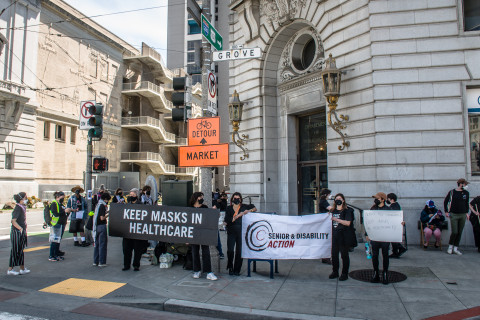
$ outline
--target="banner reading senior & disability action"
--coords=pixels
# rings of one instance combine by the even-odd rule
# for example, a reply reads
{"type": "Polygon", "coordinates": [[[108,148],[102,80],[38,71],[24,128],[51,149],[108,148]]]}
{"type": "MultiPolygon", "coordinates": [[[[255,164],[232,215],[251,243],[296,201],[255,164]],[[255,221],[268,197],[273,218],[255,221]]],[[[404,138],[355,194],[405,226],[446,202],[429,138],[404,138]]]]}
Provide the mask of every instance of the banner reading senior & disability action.
{"type": "Polygon", "coordinates": [[[298,216],[284,216],[255,213],[249,213],[242,217],[242,258],[259,259],[312,259],[329,258],[331,255],[331,241],[332,223],[329,214],[321,214],[298,216]]]}
{"type": "Polygon", "coordinates": [[[174,243],[182,243],[212,245],[217,245],[219,211],[214,209],[186,207],[160,206],[129,204],[111,204],[109,214],[109,235],[134,239],[153,240],[174,243]]]}

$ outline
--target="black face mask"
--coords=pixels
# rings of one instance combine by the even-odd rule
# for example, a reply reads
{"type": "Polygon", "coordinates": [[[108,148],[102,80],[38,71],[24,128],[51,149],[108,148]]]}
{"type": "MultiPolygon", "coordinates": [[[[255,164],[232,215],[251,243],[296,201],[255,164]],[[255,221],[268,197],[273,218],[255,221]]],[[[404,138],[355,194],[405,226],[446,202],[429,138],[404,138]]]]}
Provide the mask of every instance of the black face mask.
{"type": "Polygon", "coordinates": [[[203,204],[204,200],[203,198],[199,199],[196,201],[200,204],[203,204]]]}
{"type": "Polygon", "coordinates": [[[387,200],[386,203],[388,205],[392,204],[391,203],[391,201],[387,200]]]}
{"type": "Polygon", "coordinates": [[[241,203],[241,200],[237,198],[235,198],[235,200],[234,198],[232,202],[237,205],[241,203]]]}
{"type": "Polygon", "coordinates": [[[137,197],[135,197],[129,196],[127,199],[127,200],[129,203],[133,203],[133,202],[137,201],[137,197]]]}
{"type": "Polygon", "coordinates": [[[375,199],[374,201],[375,205],[378,205],[376,206],[380,205],[381,201],[379,199],[375,199]]]}
{"type": "Polygon", "coordinates": [[[59,204],[63,204],[63,203],[65,199],[64,197],[63,197],[59,199],[58,202],[59,204]]]}
{"type": "Polygon", "coordinates": [[[119,191],[118,196],[122,197],[124,195],[122,194],[124,193],[120,192],[119,191]]]}
{"type": "Polygon", "coordinates": [[[78,197],[80,194],[80,190],[77,189],[75,192],[75,193],[78,197]]]}
{"type": "Polygon", "coordinates": [[[146,195],[149,196],[150,196],[151,191],[150,193],[150,191],[146,191],[146,195]]]}
{"type": "Polygon", "coordinates": [[[335,204],[338,206],[342,205],[343,203],[343,201],[341,200],[335,200],[335,204]]]}

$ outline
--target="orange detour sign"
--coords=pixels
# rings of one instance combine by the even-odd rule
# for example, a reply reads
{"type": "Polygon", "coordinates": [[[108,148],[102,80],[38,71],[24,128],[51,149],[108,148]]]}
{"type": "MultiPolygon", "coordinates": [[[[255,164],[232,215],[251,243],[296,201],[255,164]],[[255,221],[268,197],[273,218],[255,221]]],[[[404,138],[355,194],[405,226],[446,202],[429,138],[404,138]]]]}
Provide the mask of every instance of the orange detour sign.
{"type": "Polygon", "coordinates": [[[206,167],[229,166],[229,143],[224,144],[220,144],[203,146],[185,146],[179,147],[178,155],[179,167],[206,167]]]}
{"type": "Polygon", "coordinates": [[[220,117],[209,117],[205,118],[188,119],[188,145],[191,146],[207,145],[220,143],[220,117]]]}

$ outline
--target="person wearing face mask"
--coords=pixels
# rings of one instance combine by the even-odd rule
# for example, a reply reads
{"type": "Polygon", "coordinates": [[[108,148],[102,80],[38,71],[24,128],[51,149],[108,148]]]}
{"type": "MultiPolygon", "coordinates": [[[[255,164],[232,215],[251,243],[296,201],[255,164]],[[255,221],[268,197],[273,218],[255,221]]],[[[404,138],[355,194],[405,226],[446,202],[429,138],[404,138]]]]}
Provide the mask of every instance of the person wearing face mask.
{"type": "MultiPolygon", "coordinates": [[[[68,215],[66,214],[73,212],[73,208],[65,208],[64,205],[65,195],[62,191],[58,191],[54,193],[55,200],[51,202],[50,209],[50,213],[52,218],[51,223],[52,227],[57,231],[55,233],[60,233],[60,241],[64,233],[68,215]]],[[[64,260],[63,254],[60,250],[60,242],[56,242],[51,242],[49,259],[48,260],[53,262],[58,261],[64,260]]]]}
{"type": "MultiPolygon", "coordinates": [[[[319,214],[320,213],[321,214],[330,212],[333,208],[328,201],[329,198],[330,200],[331,194],[331,190],[325,188],[320,191],[319,214]]],[[[331,259],[329,258],[322,258],[321,261],[326,264],[332,264],[331,259]]]]}
{"type": "Polygon", "coordinates": [[[353,209],[348,208],[343,194],[339,193],[335,197],[334,207],[331,208],[332,232],[332,248],[331,252],[332,268],[333,272],[329,275],[329,279],[340,278],[339,281],[344,281],[348,279],[349,263],[350,265],[349,256],[349,248],[353,245],[351,237],[352,234],[350,229],[352,225],[354,217],[353,209]],[[342,272],[339,278],[339,255],[341,255],[342,261],[342,272]]]}
{"type": "MultiPolygon", "coordinates": [[[[379,262],[379,251],[382,251],[383,264],[382,281],[383,284],[388,284],[389,253],[389,249],[390,243],[388,242],[370,241],[372,250],[372,261],[374,272],[373,278],[371,280],[372,283],[380,283],[379,262]]],[[[385,203],[387,197],[385,193],[379,192],[373,196],[374,200],[374,204],[370,210],[389,210],[385,203]]],[[[367,236],[367,241],[369,241],[368,234],[367,236]]]]}
{"type": "MultiPolygon", "coordinates": [[[[393,193],[389,193],[387,196],[387,200],[386,202],[388,206],[389,204],[389,210],[400,211],[402,210],[400,205],[397,201],[397,195],[393,193]]],[[[393,258],[400,258],[400,256],[404,254],[407,250],[402,244],[403,243],[391,243],[392,245],[392,254],[388,257],[393,258]]]]}
{"type": "Polygon", "coordinates": [[[238,192],[234,192],[231,198],[231,204],[227,207],[224,220],[227,230],[228,237],[227,238],[227,255],[228,259],[227,268],[229,271],[229,275],[239,276],[243,261],[241,256],[242,238],[242,217],[246,214],[257,211],[253,204],[249,205],[243,204],[242,195],[238,192]]]}
{"type": "Polygon", "coordinates": [[[141,199],[141,203],[144,204],[149,205],[153,205],[153,200],[151,196],[151,187],[147,185],[145,185],[142,189],[141,199]]]}
{"type": "Polygon", "coordinates": [[[457,188],[450,191],[446,196],[444,200],[444,208],[447,218],[450,218],[451,230],[451,235],[449,241],[449,246],[447,251],[448,255],[454,253],[458,255],[463,255],[458,249],[467,216],[469,212],[469,192],[466,190],[469,182],[462,178],[457,181],[457,188]]]}
{"type": "Polygon", "coordinates": [[[90,245],[86,243],[85,236],[84,232],[85,222],[88,216],[86,210],[87,212],[87,205],[85,199],[80,194],[85,191],[78,184],[70,190],[74,193],[70,197],[67,202],[67,208],[71,208],[73,210],[70,216],[70,225],[69,232],[73,234],[74,246],[79,246],[86,247],[90,245]],[[78,237],[78,233],[80,233],[80,240],[78,237]]]}
{"type": "Polygon", "coordinates": [[[24,266],[24,249],[27,244],[27,235],[26,230],[27,226],[26,221],[26,211],[28,199],[25,192],[20,192],[12,197],[16,200],[16,205],[12,213],[10,238],[12,247],[10,254],[9,267],[6,275],[22,275],[27,274],[31,271],[24,266]],[[19,271],[13,270],[17,266],[21,267],[19,271]]]}
{"type": "MultiPolygon", "coordinates": [[[[213,281],[218,279],[212,271],[211,264],[211,260],[209,246],[207,245],[191,244],[192,251],[193,265],[193,278],[197,279],[200,278],[201,273],[202,269],[200,262],[200,248],[201,246],[202,254],[203,272],[207,274],[206,278],[213,281]]],[[[190,200],[190,206],[196,208],[208,208],[208,206],[204,204],[204,194],[201,192],[194,192],[190,200]]]]}
{"type": "Polygon", "coordinates": [[[112,199],[112,203],[125,203],[125,198],[123,196],[123,190],[121,188],[117,188],[112,199]]]}
{"type": "Polygon", "coordinates": [[[105,190],[106,190],[104,185],[102,183],[99,188],[97,194],[93,195],[92,200],[92,208],[95,208],[97,204],[100,199],[101,196],[105,190]]]}
{"type": "MultiPolygon", "coordinates": [[[[124,266],[121,271],[126,271],[130,269],[131,263],[133,266],[135,271],[139,271],[140,266],[140,262],[142,255],[146,250],[148,246],[148,241],[146,240],[123,238],[122,245],[124,257],[124,266]],[[133,264],[132,261],[132,250],[133,252],[133,264]]],[[[141,204],[140,193],[139,189],[133,188],[127,198],[127,202],[130,204],[141,204]]]]}

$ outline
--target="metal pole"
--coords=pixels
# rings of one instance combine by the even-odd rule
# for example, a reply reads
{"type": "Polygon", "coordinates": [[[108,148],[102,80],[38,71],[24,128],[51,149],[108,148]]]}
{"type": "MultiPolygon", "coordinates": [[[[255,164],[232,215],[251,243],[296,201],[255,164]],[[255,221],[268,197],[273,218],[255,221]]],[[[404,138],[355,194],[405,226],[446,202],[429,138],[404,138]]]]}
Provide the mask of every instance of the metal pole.
{"type": "Polygon", "coordinates": [[[87,152],[87,160],[86,169],[85,180],[85,184],[87,203],[87,211],[89,214],[92,210],[92,194],[93,196],[92,187],[92,165],[93,149],[93,145],[91,137],[88,137],[87,152]]]}
{"type": "MultiPolygon", "coordinates": [[[[208,86],[207,79],[208,75],[207,73],[211,66],[211,45],[206,39],[202,37],[203,62],[202,65],[202,107],[204,116],[211,116],[208,111],[206,112],[208,108],[208,86]]],[[[201,192],[204,193],[204,200],[207,205],[211,207],[212,201],[212,172],[210,168],[200,168],[201,180],[201,192]]],[[[210,0],[202,1],[203,6],[202,8],[202,12],[206,18],[210,21],[211,20],[210,7],[210,0]]]]}

